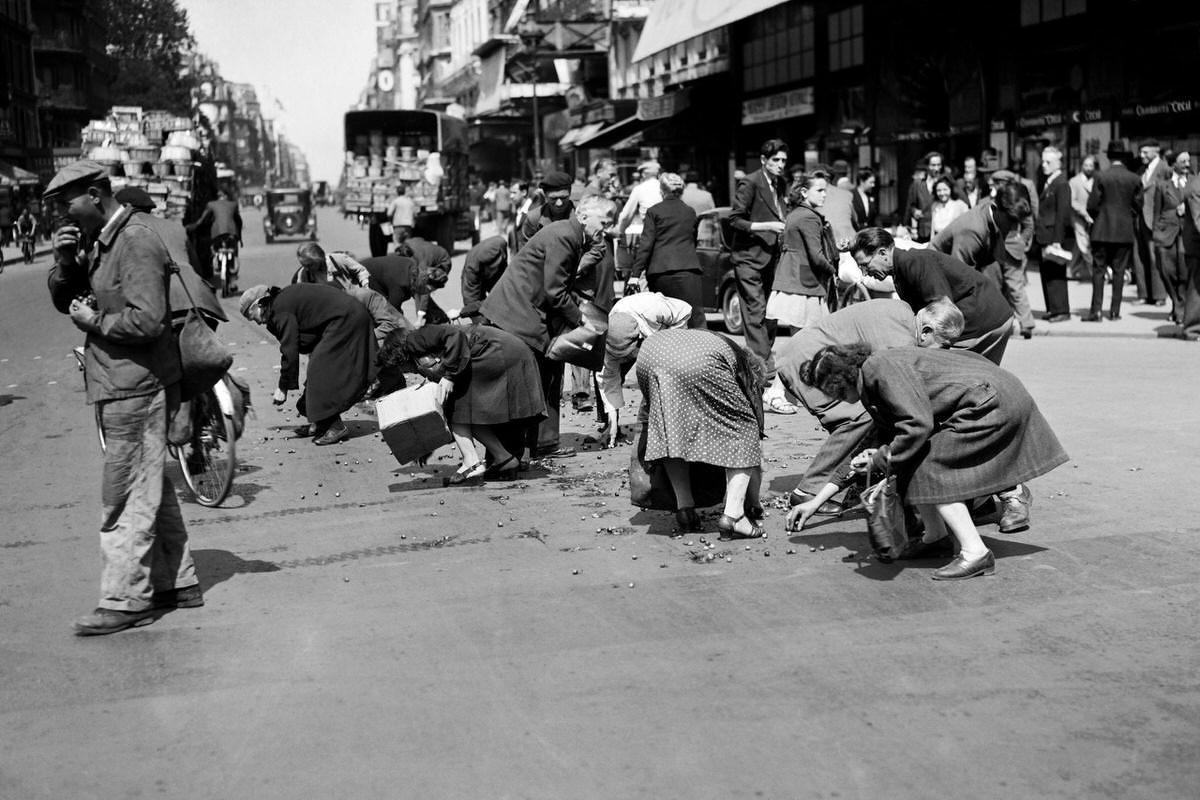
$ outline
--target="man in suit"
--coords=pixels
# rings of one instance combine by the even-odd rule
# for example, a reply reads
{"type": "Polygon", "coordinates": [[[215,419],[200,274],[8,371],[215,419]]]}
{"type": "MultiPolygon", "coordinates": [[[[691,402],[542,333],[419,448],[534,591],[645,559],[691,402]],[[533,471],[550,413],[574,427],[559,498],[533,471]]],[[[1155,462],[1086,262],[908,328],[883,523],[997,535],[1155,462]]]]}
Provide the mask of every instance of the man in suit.
{"type": "Polygon", "coordinates": [[[1095,156],[1088,155],[1084,158],[1079,172],[1069,180],[1074,227],[1075,256],[1070,266],[1070,274],[1073,279],[1090,280],[1092,268],[1092,252],[1090,242],[1090,231],[1093,220],[1087,209],[1087,203],[1093,184],[1093,179],[1097,166],[1095,156]]]}
{"type": "Polygon", "coordinates": [[[1160,155],[1160,146],[1157,140],[1148,139],[1140,143],[1139,156],[1144,167],[1140,177],[1142,189],[1136,227],[1136,250],[1134,262],[1135,277],[1138,296],[1146,305],[1165,306],[1166,293],[1157,257],[1157,250],[1153,241],[1154,211],[1154,189],[1159,182],[1171,179],[1171,169],[1160,155]]]}
{"type": "Polygon", "coordinates": [[[1129,269],[1136,238],[1136,221],[1141,213],[1142,187],[1140,179],[1125,166],[1124,160],[1130,156],[1117,146],[1109,146],[1108,157],[1112,163],[1109,168],[1096,174],[1093,179],[1093,188],[1089,196],[1087,210],[1094,220],[1091,236],[1094,253],[1094,265],[1092,279],[1093,291],[1089,313],[1082,318],[1085,322],[1100,322],[1107,268],[1112,268],[1112,296],[1109,315],[1110,320],[1119,320],[1125,272],[1129,269]]]}
{"type": "Polygon", "coordinates": [[[856,232],[864,228],[878,226],[878,202],[875,197],[877,177],[873,169],[865,167],[858,170],[856,177],[856,183],[852,200],[852,226],[856,232]]]}
{"type": "Polygon", "coordinates": [[[776,322],[765,317],[767,300],[772,290],[780,253],[780,239],[785,227],[786,207],[783,180],[788,158],[788,146],[781,139],[769,139],[760,148],[760,169],[748,174],[736,187],[729,218],[734,234],[731,255],[741,306],[747,348],[766,362],[770,386],[764,394],[764,409],[773,413],[794,414],[798,409],[783,396],[783,388],[777,377],[772,352],[776,331],[776,322]]]}
{"type": "Polygon", "coordinates": [[[1182,235],[1185,269],[1185,281],[1182,293],[1182,310],[1180,314],[1178,337],[1186,340],[1195,341],[1200,338],[1200,175],[1191,178],[1186,184],[1182,194],[1184,213],[1181,219],[1182,235]]]}
{"type": "Polygon", "coordinates": [[[1040,271],[1046,309],[1045,318],[1048,322],[1062,322],[1070,319],[1066,260],[1059,260],[1058,253],[1073,246],[1073,215],[1070,189],[1062,167],[1062,151],[1050,145],[1042,150],[1042,169],[1046,177],[1037,213],[1035,228],[1035,240],[1042,253],[1040,271]],[[1047,247],[1053,252],[1047,254],[1047,247]]]}
{"type": "Polygon", "coordinates": [[[531,348],[538,363],[548,415],[538,428],[533,450],[533,457],[556,458],[575,456],[575,450],[561,447],[559,441],[559,413],[564,363],[550,361],[545,354],[553,336],[587,323],[571,291],[580,261],[612,224],[615,213],[615,203],[602,197],[585,196],[580,202],[572,218],[552,223],[536,233],[516,255],[480,307],[482,320],[514,335],[531,348]]]}
{"type": "Polygon", "coordinates": [[[550,223],[570,218],[573,214],[574,204],[571,198],[572,179],[566,172],[554,171],[546,175],[539,184],[542,194],[542,200],[530,208],[516,232],[516,249],[520,249],[536,232],[550,223]]]}
{"type": "Polygon", "coordinates": [[[213,277],[212,255],[225,239],[237,255],[238,246],[242,244],[242,235],[243,223],[238,205],[227,190],[222,190],[218,198],[207,203],[200,217],[185,227],[195,243],[200,260],[201,274],[205,279],[211,281],[213,277]]]}
{"type": "Polygon", "coordinates": [[[1171,321],[1180,322],[1183,305],[1183,294],[1186,288],[1186,270],[1182,233],[1186,207],[1183,196],[1187,185],[1190,168],[1190,154],[1185,151],[1176,155],[1171,165],[1172,173],[1170,177],[1156,183],[1152,190],[1153,220],[1152,237],[1156,250],[1166,295],[1171,301],[1171,321]]]}
{"type": "Polygon", "coordinates": [[[508,265],[508,246],[505,236],[493,236],[472,247],[465,256],[461,278],[461,293],[463,305],[459,314],[464,317],[478,316],[479,306],[498,281],[508,265]]]}
{"type": "Polygon", "coordinates": [[[931,231],[932,204],[934,199],[934,185],[938,178],[942,176],[944,163],[942,155],[935,150],[926,155],[915,171],[913,180],[909,187],[906,204],[906,222],[912,225],[914,239],[920,242],[926,242],[930,239],[931,231]]]}
{"type": "Polygon", "coordinates": [[[680,198],[684,187],[683,179],[675,173],[662,173],[660,180],[664,200],[648,209],[643,220],[643,230],[633,262],[627,288],[639,289],[644,273],[648,290],[686,302],[692,307],[689,328],[705,328],[701,270],[696,250],[697,213],[680,198]]]}
{"type": "Polygon", "coordinates": [[[982,189],[986,182],[979,173],[977,161],[972,155],[964,158],[962,174],[954,182],[955,195],[966,203],[972,209],[985,194],[982,189]],[[974,195],[971,194],[971,187],[974,187],[974,195]]]}

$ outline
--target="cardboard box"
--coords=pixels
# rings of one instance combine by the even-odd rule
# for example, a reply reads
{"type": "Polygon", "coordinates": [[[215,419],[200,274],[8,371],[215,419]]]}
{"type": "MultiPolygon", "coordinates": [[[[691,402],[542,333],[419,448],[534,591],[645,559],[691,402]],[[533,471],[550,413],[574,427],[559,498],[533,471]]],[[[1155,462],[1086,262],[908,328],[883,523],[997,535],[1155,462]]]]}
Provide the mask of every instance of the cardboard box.
{"type": "Polygon", "coordinates": [[[446,422],[442,408],[436,398],[436,384],[428,382],[416,387],[408,387],[392,393],[376,401],[377,419],[382,437],[400,464],[409,463],[439,447],[454,441],[446,422]]]}

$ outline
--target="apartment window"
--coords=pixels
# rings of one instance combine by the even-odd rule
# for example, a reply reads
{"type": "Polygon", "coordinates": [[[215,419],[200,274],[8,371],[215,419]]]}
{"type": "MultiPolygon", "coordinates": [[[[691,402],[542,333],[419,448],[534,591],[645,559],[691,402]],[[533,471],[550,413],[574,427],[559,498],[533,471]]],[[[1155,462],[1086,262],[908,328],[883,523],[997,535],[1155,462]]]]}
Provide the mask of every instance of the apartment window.
{"type": "Polygon", "coordinates": [[[811,78],[815,73],[815,24],[813,4],[784,3],[748,19],[742,38],[742,69],[744,90],[750,91],[811,78]]]}
{"type": "Polygon", "coordinates": [[[1086,0],[1021,0],[1021,26],[1029,26],[1052,21],[1086,12],[1086,0]]]}
{"type": "Polygon", "coordinates": [[[864,60],[863,6],[861,4],[836,12],[829,13],[828,21],[829,70],[833,71],[862,65],[864,60]]]}

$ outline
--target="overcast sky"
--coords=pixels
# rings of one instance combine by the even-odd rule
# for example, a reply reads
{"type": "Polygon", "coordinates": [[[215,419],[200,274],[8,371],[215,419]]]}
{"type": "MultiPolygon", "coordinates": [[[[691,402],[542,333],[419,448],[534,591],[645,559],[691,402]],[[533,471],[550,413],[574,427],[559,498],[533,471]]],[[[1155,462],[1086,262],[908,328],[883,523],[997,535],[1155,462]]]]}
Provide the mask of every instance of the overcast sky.
{"type": "Polygon", "coordinates": [[[221,74],[228,80],[253,84],[259,93],[264,113],[282,123],[289,138],[299,145],[308,158],[313,180],[322,179],[337,182],[344,152],[342,115],[355,102],[367,80],[375,53],[374,0],[178,0],[187,13],[199,49],[219,64],[221,74]],[[268,108],[271,96],[278,100],[284,110],[268,108]]]}

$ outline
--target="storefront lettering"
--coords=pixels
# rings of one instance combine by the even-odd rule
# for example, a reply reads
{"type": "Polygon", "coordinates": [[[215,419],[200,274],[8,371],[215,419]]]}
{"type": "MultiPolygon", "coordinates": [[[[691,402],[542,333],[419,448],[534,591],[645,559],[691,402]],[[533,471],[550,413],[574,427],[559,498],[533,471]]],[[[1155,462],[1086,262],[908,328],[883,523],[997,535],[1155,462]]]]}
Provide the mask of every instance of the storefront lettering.
{"type": "Polygon", "coordinates": [[[1148,105],[1137,104],[1131,108],[1126,108],[1123,113],[1127,116],[1135,116],[1140,117],[1167,114],[1189,113],[1200,109],[1200,105],[1192,100],[1176,100],[1148,105]]]}
{"type": "Polygon", "coordinates": [[[803,87],[787,92],[743,101],[742,125],[747,125],[813,114],[815,110],[813,102],[813,87],[803,87]]]}

